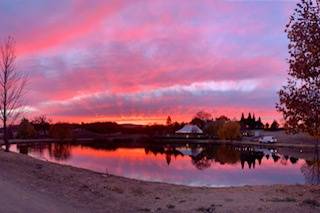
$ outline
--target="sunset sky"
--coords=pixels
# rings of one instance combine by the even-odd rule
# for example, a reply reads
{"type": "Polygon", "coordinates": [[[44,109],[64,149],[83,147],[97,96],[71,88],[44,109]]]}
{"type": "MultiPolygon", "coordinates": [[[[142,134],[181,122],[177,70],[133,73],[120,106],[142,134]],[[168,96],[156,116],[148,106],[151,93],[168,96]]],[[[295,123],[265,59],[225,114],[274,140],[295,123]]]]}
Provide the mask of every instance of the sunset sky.
{"type": "Polygon", "coordinates": [[[210,112],[215,117],[221,114],[237,118],[243,113],[253,112],[265,121],[282,118],[275,110],[277,92],[286,79],[288,66],[286,62],[288,42],[284,30],[297,0],[228,0],[224,1],[212,0],[0,0],[0,37],[2,41],[10,34],[16,39],[17,60],[17,69],[28,72],[30,77],[27,96],[25,98],[29,117],[44,114],[56,121],[66,121],[81,122],[114,120],[123,123],[163,123],[169,114],[175,120],[188,122],[197,111],[202,110],[210,112]]]}

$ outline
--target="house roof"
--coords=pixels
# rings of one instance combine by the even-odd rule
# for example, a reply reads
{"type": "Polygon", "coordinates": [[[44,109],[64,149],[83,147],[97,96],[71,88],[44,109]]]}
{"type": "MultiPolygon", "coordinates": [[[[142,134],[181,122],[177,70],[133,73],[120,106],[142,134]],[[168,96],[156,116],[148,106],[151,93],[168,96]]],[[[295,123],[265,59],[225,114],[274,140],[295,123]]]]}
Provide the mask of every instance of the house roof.
{"type": "Polygon", "coordinates": [[[188,125],[186,125],[182,128],[179,130],[175,132],[178,134],[186,134],[190,133],[199,134],[203,134],[203,131],[196,125],[186,124],[188,125]]]}

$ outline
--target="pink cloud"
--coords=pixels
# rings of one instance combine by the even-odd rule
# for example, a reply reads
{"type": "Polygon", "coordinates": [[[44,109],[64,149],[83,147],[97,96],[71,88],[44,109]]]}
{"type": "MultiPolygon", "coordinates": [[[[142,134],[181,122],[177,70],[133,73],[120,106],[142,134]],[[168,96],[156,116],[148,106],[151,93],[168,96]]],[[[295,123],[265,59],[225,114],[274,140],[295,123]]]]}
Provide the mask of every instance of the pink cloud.
{"type": "Polygon", "coordinates": [[[278,116],[274,109],[274,104],[277,100],[276,92],[285,79],[286,73],[287,40],[283,30],[288,18],[287,11],[293,7],[294,2],[261,2],[189,1],[126,1],[90,1],[78,0],[53,2],[44,0],[41,4],[31,1],[30,6],[10,2],[1,7],[6,9],[0,16],[0,25],[5,27],[3,31],[16,36],[19,62],[19,68],[30,73],[30,92],[26,102],[39,110],[35,113],[46,113],[55,118],[75,120],[95,118],[100,119],[132,118],[159,119],[170,113],[176,115],[180,120],[189,119],[197,110],[204,109],[234,117],[241,111],[257,111],[267,119],[273,116],[278,116]],[[222,86],[224,82],[232,82],[236,85],[244,81],[251,82],[254,91],[227,90],[223,91],[204,90],[202,86],[195,92],[186,89],[195,85],[204,85],[210,81],[222,86]],[[6,24],[9,19],[13,25],[6,24]]]}

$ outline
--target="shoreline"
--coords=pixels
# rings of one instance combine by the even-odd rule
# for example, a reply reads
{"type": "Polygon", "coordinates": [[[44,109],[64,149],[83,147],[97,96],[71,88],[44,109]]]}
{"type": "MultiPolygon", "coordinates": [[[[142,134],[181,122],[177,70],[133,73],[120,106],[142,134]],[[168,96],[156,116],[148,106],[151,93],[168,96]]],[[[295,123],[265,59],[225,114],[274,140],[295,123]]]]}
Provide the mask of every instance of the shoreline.
{"type": "MultiPolygon", "coordinates": [[[[223,140],[203,139],[170,139],[165,138],[161,139],[157,138],[158,139],[149,138],[155,141],[154,145],[180,144],[211,145],[219,145],[223,144],[228,145],[234,145],[253,146],[267,148],[315,148],[317,144],[307,144],[279,143],[265,144],[257,142],[253,142],[248,140],[232,141],[223,140]]],[[[9,143],[10,145],[19,144],[45,143],[53,143],[57,142],[66,143],[93,143],[98,142],[94,138],[90,138],[66,139],[62,141],[56,139],[46,138],[44,139],[20,139],[10,140],[9,143]]],[[[113,141],[105,141],[106,144],[118,143],[113,141]]],[[[6,145],[1,140],[0,145],[6,145]]],[[[143,143],[148,144],[148,142],[140,142],[143,143]]],[[[133,142],[128,142],[129,144],[133,142]]]]}
{"type": "Polygon", "coordinates": [[[304,211],[317,213],[320,209],[320,186],[304,185],[282,185],[260,186],[225,187],[214,188],[185,186],[154,182],[147,182],[104,174],[64,165],[43,161],[27,156],[15,153],[0,151],[0,169],[4,172],[0,172],[0,180],[1,194],[4,199],[0,199],[0,211],[15,211],[15,208],[28,209],[32,212],[39,212],[43,211],[50,212],[166,212],[255,212],[285,211],[300,212],[304,211]],[[17,202],[16,206],[8,204],[17,202]],[[9,193],[13,196],[4,196],[9,193]]]}

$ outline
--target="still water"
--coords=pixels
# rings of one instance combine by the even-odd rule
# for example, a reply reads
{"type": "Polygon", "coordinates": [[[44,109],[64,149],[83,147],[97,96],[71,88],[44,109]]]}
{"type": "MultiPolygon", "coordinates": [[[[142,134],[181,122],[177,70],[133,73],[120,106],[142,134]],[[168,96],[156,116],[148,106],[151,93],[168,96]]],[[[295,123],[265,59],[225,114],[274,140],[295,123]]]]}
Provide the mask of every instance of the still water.
{"type": "Polygon", "coordinates": [[[36,158],[87,169],[103,173],[107,173],[134,179],[179,184],[193,186],[207,186],[212,187],[254,185],[283,184],[302,184],[306,183],[319,184],[320,180],[320,163],[319,158],[315,158],[314,152],[306,153],[302,150],[266,149],[251,147],[241,147],[222,145],[208,145],[204,146],[184,144],[185,145],[139,145],[131,146],[91,144],[92,145],[83,145],[52,143],[53,144],[30,145],[12,145],[10,149],[13,151],[29,155],[36,158]]]}

